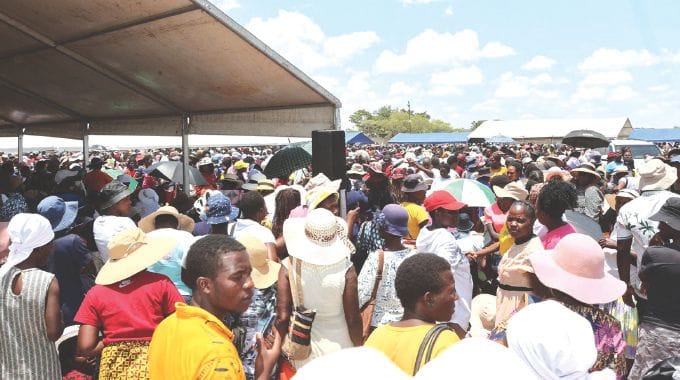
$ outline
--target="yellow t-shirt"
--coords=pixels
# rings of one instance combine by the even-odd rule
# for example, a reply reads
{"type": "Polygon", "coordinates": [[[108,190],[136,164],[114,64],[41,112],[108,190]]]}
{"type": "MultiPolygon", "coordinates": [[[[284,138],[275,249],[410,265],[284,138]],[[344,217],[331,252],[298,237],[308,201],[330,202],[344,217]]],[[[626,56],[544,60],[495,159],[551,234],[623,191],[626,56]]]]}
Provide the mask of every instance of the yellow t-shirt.
{"type": "Polygon", "coordinates": [[[425,221],[429,220],[429,216],[426,210],[422,206],[415,203],[409,202],[402,202],[401,206],[405,208],[409,215],[408,224],[409,236],[406,238],[409,239],[416,240],[418,236],[421,229],[420,225],[425,221]]]}
{"type": "Polygon", "coordinates": [[[502,257],[505,254],[514,243],[514,239],[510,234],[508,230],[506,225],[503,225],[503,227],[499,233],[499,253],[502,257]]]}
{"type": "Polygon", "coordinates": [[[149,373],[151,379],[218,379],[245,380],[245,373],[236,348],[232,342],[233,334],[217,317],[203,309],[181,303],[176,303],[176,312],[159,324],[154,333],[149,348],[149,373]]]}
{"type": "Polygon", "coordinates": [[[499,175],[503,175],[507,173],[507,168],[506,166],[502,166],[498,169],[490,169],[491,178],[492,177],[499,175]]]}
{"type": "MultiPolygon", "coordinates": [[[[389,325],[384,325],[377,328],[369,337],[365,343],[365,346],[373,348],[382,352],[392,361],[406,373],[411,376],[415,367],[415,363],[420,346],[427,333],[434,325],[425,325],[410,327],[396,327],[389,325]]],[[[452,331],[448,330],[441,333],[437,339],[433,347],[431,359],[433,359],[446,349],[459,341],[459,337],[452,331]]],[[[421,368],[425,364],[421,362],[421,368]]]]}

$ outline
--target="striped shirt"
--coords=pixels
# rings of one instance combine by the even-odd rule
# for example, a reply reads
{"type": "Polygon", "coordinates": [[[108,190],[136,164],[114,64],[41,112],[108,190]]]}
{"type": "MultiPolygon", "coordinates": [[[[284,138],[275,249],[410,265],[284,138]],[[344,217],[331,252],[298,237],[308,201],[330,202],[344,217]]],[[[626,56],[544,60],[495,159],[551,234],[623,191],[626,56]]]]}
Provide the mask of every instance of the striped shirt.
{"type": "Polygon", "coordinates": [[[12,268],[0,280],[0,379],[61,379],[61,371],[55,344],[47,338],[45,312],[47,291],[54,275],[50,273],[34,268],[21,271],[16,268],[12,268]],[[15,295],[12,291],[12,282],[19,273],[22,277],[22,288],[19,295],[15,295]]]}

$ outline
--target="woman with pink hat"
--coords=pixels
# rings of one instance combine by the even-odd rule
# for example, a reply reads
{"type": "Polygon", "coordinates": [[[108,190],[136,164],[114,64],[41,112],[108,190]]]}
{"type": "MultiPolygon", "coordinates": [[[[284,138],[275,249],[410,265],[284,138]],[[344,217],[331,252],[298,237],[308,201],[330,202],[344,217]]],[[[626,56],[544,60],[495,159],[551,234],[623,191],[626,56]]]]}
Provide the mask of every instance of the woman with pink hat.
{"type": "Polygon", "coordinates": [[[626,364],[624,354],[625,347],[620,322],[597,306],[615,301],[626,291],[626,284],[605,271],[605,259],[603,251],[597,241],[584,234],[572,233],[561,239],[554,249],[534,253],[528,257],[539,281],[535,286],[534,293],[541,298],[555,300],[588,320],[592,326],[598,353],[596,361],[590,371],[597,371],[607,368],[614,370],[618,379],[626,375],[626,364]]]}

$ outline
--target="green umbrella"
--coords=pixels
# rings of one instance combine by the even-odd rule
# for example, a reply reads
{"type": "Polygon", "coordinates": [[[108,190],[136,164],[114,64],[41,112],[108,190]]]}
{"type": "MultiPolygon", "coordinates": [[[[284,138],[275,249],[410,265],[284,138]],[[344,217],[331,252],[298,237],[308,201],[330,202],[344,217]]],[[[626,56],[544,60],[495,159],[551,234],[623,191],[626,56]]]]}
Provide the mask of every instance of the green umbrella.
{"type": "Polygon", "coordinates": [[[111,169],[103,168],[102,171],[110,176],[114,179],[116,179],[118,176],[123,174],[123,171],[121,170],[115,169],[111,169]]]}
{"type": "Polygon", "coordinates": [[[487,207],[496,201],[496,197],[492,190],[487,186],[475,180],[467,179],[455,179],[443,189],[450,193],[459,201],[465,203],[470,207],[487,207]]]}

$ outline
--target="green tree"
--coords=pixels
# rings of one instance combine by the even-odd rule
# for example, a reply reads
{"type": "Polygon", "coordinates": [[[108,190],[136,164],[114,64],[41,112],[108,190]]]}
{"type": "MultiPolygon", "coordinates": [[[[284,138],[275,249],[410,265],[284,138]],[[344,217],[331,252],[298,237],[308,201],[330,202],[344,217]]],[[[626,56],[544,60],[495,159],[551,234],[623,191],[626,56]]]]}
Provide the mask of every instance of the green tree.
{"type": "Polygon", "coordinates": [[[432,119],[430,115],[426,112],[411,112],[411,116],[407,110],[394,108],[390,106],[384,106],[375,111],[369,112],[364,109],[357,110],[350,116],[350,120],[356,127],[356,129],[370,136],[375,136],[383,138],[390,138],[399,133],[408,133],[451,132],[456,131],[447,122],[437,119],[432,119]]]}
{"type": "Polygon", "coordinates": [[[476,121],[472,121],[470,127],[470,131],[473,131],[487,120],[474,120],[476,121]]]}

